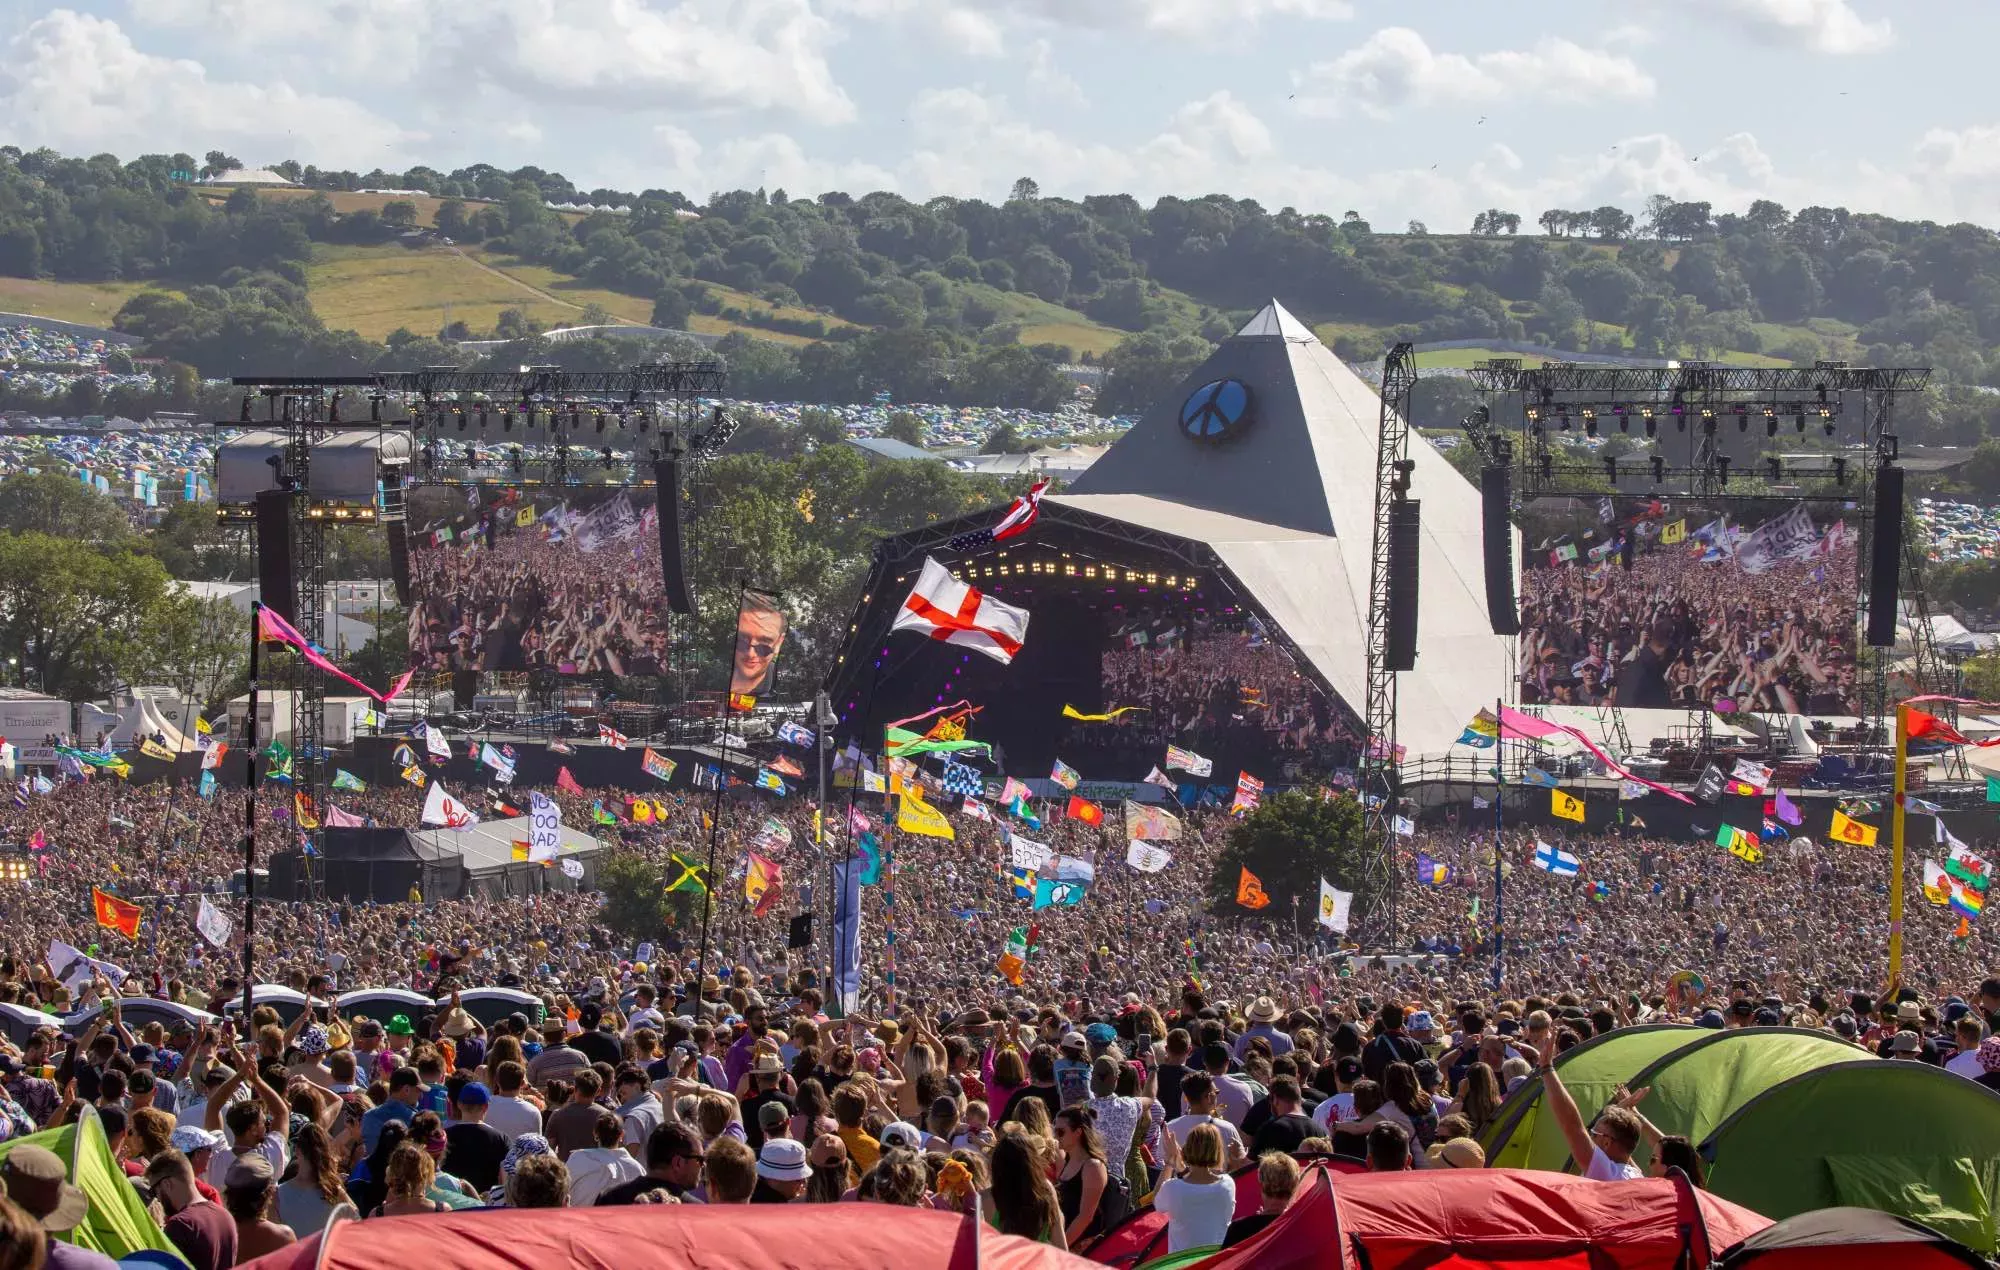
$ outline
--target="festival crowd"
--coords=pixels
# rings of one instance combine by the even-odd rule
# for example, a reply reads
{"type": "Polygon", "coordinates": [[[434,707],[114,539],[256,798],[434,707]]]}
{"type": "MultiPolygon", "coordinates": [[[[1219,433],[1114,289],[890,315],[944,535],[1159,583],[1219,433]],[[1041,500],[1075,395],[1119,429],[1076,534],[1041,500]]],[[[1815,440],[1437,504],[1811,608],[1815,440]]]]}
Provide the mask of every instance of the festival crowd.
{"type": "MultiPolygon", "coordinates": [[[[1219,811],[1187,811],[1163,872],[1128,869],[1116,810],[1094,828],[1047,804],[1034,840],[1097,866],[1083,903],[1034,911],[1014,896],[1002,812],[950,813],[955,839],[890,834],[881,884],[863,888],[864,982],[857,1011],[829,1011],[824,925],[831,872],[865,819],[881,829],[881,796],[841,794],[824,816],[827,846],[815,849],[813,808],[741,788],[648,796],[642,824],[618,791],[546,789],[571,825],[591,825],[593,805],[627,810],[603,836],[658,867],[717,848],[706,964],[698,916],[642,940],[607,929],[603,897],[559,888],[531,898],[258,903],[255,976],[326,995],[364,986],[406,986],[439,1001],[430,1015],[340,1019],[323,1009],[198,1027],[128,1026],[112,1008],[65,1038],[58,1018],[26,1045],[0,1044],[0,1123],[12,1138],[95,1109],[129,1175],[173,1244],[200,1270],[231,1265],[313,1234],[341,1202],[368,1218],[474,1207],[863,1201],[983,1212],[999,1230],[1079,1249],[1148,1197],[1168,1217],[1173,1250],[1240,1241],[1285,1207],[1303,1155],[1330,1154],[1380,1169],[1481,1166],[1477,1137],[1510,1087],[1543,1079],[1562,1115],[1552,1055],[1594,1034],[1643,1020],[1811,1027],[2000,1087],[2000,980],[1985,978],[1986,941],[1913,896],[1903,988],[1882,996],[1887,851],[1834,844],[1771,847],[1755,867],[1715,846],[1646,835],[1565,838],[1586,863],[1574,880],[1533,869],[1534,833],[1504,832],[1496,865],[1491,827],[1437,822],[1396,841],[1407,880],[1419,853],[1450,868],[1444,884],[1399,886],[1401,957],[1366,957],[1315,923],[1316,895],[1246,915],[1205,898],[1234,823],[1219,811]],[[496,983],[539,995],[545,1009],[480,1025],[452,994],[496,983]],[[742,897],[751,841],[783,870],[777,901],[760,912],[742,897]],[[1004,939],[1026,927],[1033,942],[1016,984],[996,968],[1004,939]],[[1489,938],[1496,897],[1503,903],[1508,947],[1497,983],[1489,938]],[[788,948],[792,917],[807,910],[821,918],[810,950],[788,948]],[[1255,1177],[1262,1211],[1234,1222],[1235,1186],[1255,1177]],[[1667,987],[1676,970],[1701,976],[1703,992],[1667,987]]],[[[0,889],[0,1000],[54,1011],[154,994],[223,1014],[240,995],[241,926],[215,947],[194,926],[201,898],[240,865],[242,796],[95,776],[0,812],[0,836],[45,835],[31,882],[0,889]],[[146,911],[136,941],[97,928],[91,887],[115,888],[146,911]],[[52,939],[88,950],[108,966],[57,984],[46,954],[52,939]]],[[[32,1147],[1,1164],[0,1240],[30,1244],[75,1225],[83,1201],[32,1147]]],[[[1637,1175],[1630,1153],[1648,1131],[1641,1101],[1620,1099],[1575,1153],[1593,1178],[1637,1175]]],[[[422,794],[403,783],[335,795],[348,813],[414,826],[422,794]]],[[[289,791],[269,787],[257,811],[282,838],[289,791]]],[[[68,1245],[49,1244],[49,1265],[103,1265],[68,1245]]],[[[1692,1163],[1686,1143],[1662,1142],[1655,1158],[1692,1163]]]]}

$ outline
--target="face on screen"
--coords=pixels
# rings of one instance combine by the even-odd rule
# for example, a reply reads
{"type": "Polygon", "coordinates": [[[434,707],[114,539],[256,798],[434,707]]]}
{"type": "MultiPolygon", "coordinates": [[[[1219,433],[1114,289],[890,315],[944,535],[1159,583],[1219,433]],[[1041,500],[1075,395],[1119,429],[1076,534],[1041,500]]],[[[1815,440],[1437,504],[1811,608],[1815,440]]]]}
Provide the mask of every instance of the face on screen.
{"type": "Polygon", "coordinates": [[[731,692],[754,695],[765,688],[775,661],[783,646],[786,632],[786,618],[781,610],[752,600],[746,601],[740,610],[734,652],[731,692]]]}

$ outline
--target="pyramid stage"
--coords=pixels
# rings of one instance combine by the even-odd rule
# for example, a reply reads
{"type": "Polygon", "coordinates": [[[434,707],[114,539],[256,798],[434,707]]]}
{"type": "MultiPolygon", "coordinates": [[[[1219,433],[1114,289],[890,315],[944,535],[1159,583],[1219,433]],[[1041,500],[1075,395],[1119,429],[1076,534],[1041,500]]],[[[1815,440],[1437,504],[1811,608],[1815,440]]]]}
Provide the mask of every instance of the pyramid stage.
{"type": "MultiPolygon", "coordinates": [[[[950,540],[997,520],[998,508],[900,534],[879,543],[848,640],[826,684],[841,741],[878,748],[885,723],[963,699],[981,707],[971,734],[996,746],[996,770],[1027,778],[1047,772],[1057,758],[1103,785],[1141,783],[1171,743],[1212,760],[1211,788],[1233,790],[1239,770],[1275,786],[1319,779],[1355,765],[1364,728],[1367,629],[1380,397],[1275,300],[1154,407],[1071,487],[1043,499],[1039,520],[1026,535],[959,553],[950,540]],[[1027,640],[1011,665],[889,627],[928,555],[965,581],[1032,614],[1027,640]],[[1065,707],[1088,716],[1134,707],[1105,722],[1068,718],[1065,707]]],[[[1400,676],[1397,738],[1411,756],[1445,752],[1477,708],[1505,690],[1511,668],[1485,614],[1479,490],[1427,444],[1412,445],[1412,496],[1423,501],[1417,668],[1400,676]]]]}

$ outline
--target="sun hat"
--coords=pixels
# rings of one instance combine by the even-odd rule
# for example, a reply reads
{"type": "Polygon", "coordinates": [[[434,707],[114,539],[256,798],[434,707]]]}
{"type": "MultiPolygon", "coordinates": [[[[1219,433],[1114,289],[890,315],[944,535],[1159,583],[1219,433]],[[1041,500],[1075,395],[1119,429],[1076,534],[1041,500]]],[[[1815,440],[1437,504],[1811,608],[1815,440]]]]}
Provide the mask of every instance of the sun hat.
{"type": "MultiPolygon", "coordinates": [[[[793,1139],[775,1138],[765,1141],[759,1153],[756,1170],[758,1176],[775,1181],[803,1181],[811,1178],[814,1171],[808,1162],[806,1145],[793,1139]]],[[[777,1104],[767,1104],[767,1108],[777,1104]]]]}
{"type": "Polygon", "coordinates": [[[1435,1029],[1435,1021],[1433,1015],[1428,1010],[1417,1010],[1406,1019],[1406,1030],[1410,1032],[1427,1032],[1435,1029]]]}
{"type": "Polygon", "coordinates": [[[302,1029],[294,1039],[294,1044],[302,1055],[315,1057],[325,1053],[328,1048],[327,1028],[314,1022],[302,1029]]]}
{"type": "Polygon", "coordinates": [[[1906,1030],[1897,1032],[1892,1041],[1891,1048],[1891,1053],[1921,1053],[1923,1046],[1922,1039],[1916,1032],[1906,1030]]]}
{"type": "Polygon", "coordinates": [[[468,1012],[461,1008],[453,1008],[448,1013],[442,1025],[441,1030],[445,1036],[456,1039],[470,1034],[478,1029],[479,1024],[468,1012]]]}
{"type": "Polygon", "coordinates": [[[785,1068],[779,1054],[767,1050],[758,1054],[752,1064],[750,1069],[753,1074],[781,1074],[785,1068]]]}
{"type": "Polygon", "coordinates": [[[1984,1072],[2000,1071],[2000,1033],[1986,1037],[1982,1040],[1976,1052],[1978,1061],[1984,1072]]]}
{"type": "Polygon", "coordinates": [[[1486,1163],[1484,1149],[1471,1138],[1453,1138],[1433,1145],[1425,1151],[1425,1159],[1433,1167],[1469,1168],[1483,1168],[1486,1163]]]}
{"type": "Polygon", "coordinates": [[[67,1181],[67,1170],[60,1157],[46,1148],[30,1144],[16,1145],[0,1165],[0,1181],[5,1181],[5,1195],[37,1218],[44,1230],[54,1233],[70,1232],[83,1220],[88,1208],[88,1201],[84,1191],[67,1181]]]}
{"type": "Polygon", "coordinates": [[[181,1125],[174,1129],[170,1137],[170,1145],[184,1154],[191,1155],[197,1151],[208,1149],[221,1149],[225,1144],[224,1135],[218,1131],[212,1132],[195,1125],[181,1125]]]}
{"type": "Polygon", "coordinates": [[[414,1030],[411,1021],[407,1015],[401,1014],[395,1014],[388,1022],[386,1030],[389,1035],[402,1036],[413,1036],[414,1030]]]}
{"type": "Polygon", "coordinates": [[[1253,1023],[1267,1023],[1275,1021],[1279,1016],[1279,1011],[1275,1002],[1269,996],[1259,996],[1253,1002],[1245,1014],[1246,1019],[1253,1023]]]}
{"type": "Polygon", "coordinates": [[[1088,1043],[1094,1046],[1102,1046],[1109,1045],[1116,1041],[1117,1035],[1115,1029],[1109,1024],[1098,1022],[1089,1025],[1084,1030],[1084,1034],[1088,1043]]]}
{"type": "Polygon", "coordinates": [[[1896,1008],[1896,1017],[1898,1022],[1920,1022],[1922,1017],[1922,1009],[1920,1004],[1913,1000],[1906,1000],[1899,1003],[1896,1008]]]}

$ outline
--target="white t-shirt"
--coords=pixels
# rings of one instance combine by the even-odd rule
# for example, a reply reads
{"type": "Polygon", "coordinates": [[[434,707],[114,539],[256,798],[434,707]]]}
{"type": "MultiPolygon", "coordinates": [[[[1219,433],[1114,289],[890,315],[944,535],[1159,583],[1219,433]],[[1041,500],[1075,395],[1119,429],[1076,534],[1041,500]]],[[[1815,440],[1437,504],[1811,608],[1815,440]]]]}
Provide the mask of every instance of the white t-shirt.
{"type": "Polygon", "coordinates": [[[1193,1248],[1222,1244],[1234,1215],[1236,1199],[1234,1180],[1225,1175],[1210,1183],[1196,1184],[1177,1177],[1161,1183],[1154,1197],[1154,1208],[1169,1216],[1169,1254],[1176,1254],[1193,1248]]]}
{"type": "MultiPolygon", "coordinates": [[[[283,1134],[267,1132],[257,1145],[247,1153],[263,1156],[271,1166],[274,1177],[282,1177],[290,1159],[287,1143],[283,1134]]],[[[208,1181],[217,1191],[223,1190],[228,1172],[237,1157],[233,1150],[216,1150],[211,1153],[208,1181]]]]}
{"type": "Polygon", "coordinates": [[[1311,1116],[1314,1123],[1323,1129],[1330,1128],[1331,1124],[1358,1120],[1354,1110],[1353,1092],[1342,1092],[1325,1097],[1315,1108],[1311,1116]]]}
{"type": "Polygon", "coordinates": [[[1167,1123],[1166,1128],[1178,1146],[1184,1148],[1193,1129],[1204,1123],[1214,1125],[1222,1135],[1225,1151],[1225,1161],[1236,1157],[1246,1150],[1238,1127],[1219,1117],[1190,1114],[1175,1119],[1167,1123]]]}
{"type": "Polygon", "coordinates": [[[635,1010],[628,1018],[624,1034],[628,1037],[634,1035],[640,1028],[651,1028],[657,1032],[664,1028],[664,1017],[658,1009],[653,1007],[635,1010]]]}
{"type": "Polygon", "coordinates": [[[1979,1063],[1976,1049],[1955,1055],[1944,1064],[1946,1070],[1970,1079],[1976,1079],[1984,1073],[1984,1067],[1979,1063]]]}
{"type": "Polygon", "coordinates": [[[1593,1144],[1591,1160],[1582,1175],[1588,1179],[1602,1181],[1636,1180],[1644,1176],[1642,1169],[1630,1161],[1619,1163],[1610,1159],[1601,1148],[1593,1144]]]}
{"type": "Polygon", "coordinates": [[[540,1110],[533,1104],[516,1097],[497,1095],[490,1097],[486,1123],[505,1135],[509,1142],[525,1134],[542,1132],[543,1121],[540,1110]]]}

